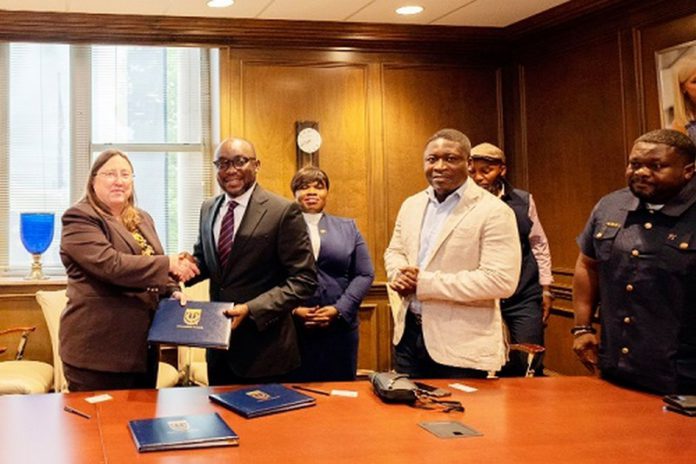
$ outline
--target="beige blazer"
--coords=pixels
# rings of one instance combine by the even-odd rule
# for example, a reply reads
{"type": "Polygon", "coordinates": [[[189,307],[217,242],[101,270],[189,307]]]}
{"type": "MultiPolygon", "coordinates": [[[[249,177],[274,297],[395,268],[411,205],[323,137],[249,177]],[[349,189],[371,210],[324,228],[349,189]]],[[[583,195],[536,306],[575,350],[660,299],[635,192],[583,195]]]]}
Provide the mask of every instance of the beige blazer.
{"type": "MultiPolygon", "coordinates": [[[[521,250],[514,213],[506,204],[468,180],[462,197],[446,221],[439,236],[419,272],[416,296],[422,303],[422,323],[425,346],[433,360],[445,365],[486,370],[500,370],[507,357],[499,299],[513,295],[518,282],[521,263],[521,250]]],[[[385,254],[385,263],[388,279],[392,280],[402,266],[417,266],[421,226],[428,200],[426,190],[406,199],[398,214],[392,238],[385,254]]],[[[393,343],[398,344],[403,334],[406,314],[413,295],[402,298],[390,289],[390,302],[395,325],[393,343]]]]}

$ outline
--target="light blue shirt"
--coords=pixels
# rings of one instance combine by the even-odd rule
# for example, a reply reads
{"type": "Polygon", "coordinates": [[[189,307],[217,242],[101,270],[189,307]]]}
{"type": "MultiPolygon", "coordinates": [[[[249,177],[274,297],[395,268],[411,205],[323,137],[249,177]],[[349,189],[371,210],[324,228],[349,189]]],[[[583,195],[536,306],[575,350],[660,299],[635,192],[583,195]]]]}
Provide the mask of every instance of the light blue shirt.
{"type": "MultiPolygon", "coordinates": [[[[447,219],[461,199],[464,192],[468,184],[467,179],[460,187],[445,198],[444,202],[439,202],[432,187],[426,188],[426,193],[428,197],[428,201],[421,226],[420,241],[417,263],[419,269],[422,269],[425,260],[429,255],[438,238],[447,219]]],[[[410,311],[416,314],[421,314],[421,303],[414,297],[410,305],[410,311]]]]}

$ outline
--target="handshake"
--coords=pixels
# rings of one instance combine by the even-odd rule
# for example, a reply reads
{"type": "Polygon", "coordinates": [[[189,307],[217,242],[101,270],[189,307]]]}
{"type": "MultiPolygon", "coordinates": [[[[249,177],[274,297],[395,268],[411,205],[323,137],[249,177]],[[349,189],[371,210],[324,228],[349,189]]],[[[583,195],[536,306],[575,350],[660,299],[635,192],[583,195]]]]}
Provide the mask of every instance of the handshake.
{"type": "Polygon", "coordinates": [[[178,282],[185,282],[200,274],[200,272],[195,259],[189,252],[180,252],[178,255],[169,255],[169,274],[175,278],[178,282]]]}

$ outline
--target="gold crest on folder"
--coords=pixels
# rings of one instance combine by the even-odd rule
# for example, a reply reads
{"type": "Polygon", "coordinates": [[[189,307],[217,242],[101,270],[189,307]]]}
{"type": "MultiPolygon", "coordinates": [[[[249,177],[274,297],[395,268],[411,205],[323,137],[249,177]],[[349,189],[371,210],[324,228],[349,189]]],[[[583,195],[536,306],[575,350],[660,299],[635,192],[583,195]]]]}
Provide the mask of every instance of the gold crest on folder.
{"type": "Polygon", "coordinates": [[[194,325],[198,325],[200,321],[202,313],[202,309],[186,308],[183,318],[185,324],[190,326],[194,325]]]}
{"type": "Polygon", "coordinates": [[[261,390],[254,390],[247,392],[246,395],[255,399],[258,401],[267,401],[271,399],[271,396],[267,393],[261,390]]]}
{"type": "Polygon", "coordinates": [[[186,432],[190,430],[190,425],[187,421],[182,419],[183,420],[177,420],[169,421],[168,420],[167,425],[169,429],[175,432],[186,432]]]}

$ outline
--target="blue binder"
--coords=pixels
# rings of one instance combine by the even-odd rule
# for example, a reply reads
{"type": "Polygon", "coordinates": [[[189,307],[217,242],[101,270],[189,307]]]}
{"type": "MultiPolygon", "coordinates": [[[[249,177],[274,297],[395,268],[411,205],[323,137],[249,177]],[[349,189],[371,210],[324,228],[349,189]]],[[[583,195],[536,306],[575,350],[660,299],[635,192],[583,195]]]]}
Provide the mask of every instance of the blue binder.
{"type": "Polygon", "coordinates": [[[224,315],[222,311],[233,308],[233,303],[225,302],[212,302],[188,301],[185,306],[181,306],[179,301],[174,299],[167,299],[161,301],[156,312],[148,337],[148,342],[207,348],[228,349],[230,340],[231,324],[231,319],[224,315]]]}
{"type": "Polygon", "coordinates": [[[249,387],[227,392],[210,394],[209,399],[247,418],[251,418],[286,411],[313,406],[317,403],[315,398],[288,388],[280,384],[268,384],[249,387]]]}
{"type": "Polygon", "coordinates": [[[138,451],[143,452],[164,450],[227,446],[237,446],[240,438],[224,421],[216,412],[210,414],[175,416],[149,419],[133,420],[129,421],[128,426],[138,451]]]}

